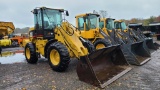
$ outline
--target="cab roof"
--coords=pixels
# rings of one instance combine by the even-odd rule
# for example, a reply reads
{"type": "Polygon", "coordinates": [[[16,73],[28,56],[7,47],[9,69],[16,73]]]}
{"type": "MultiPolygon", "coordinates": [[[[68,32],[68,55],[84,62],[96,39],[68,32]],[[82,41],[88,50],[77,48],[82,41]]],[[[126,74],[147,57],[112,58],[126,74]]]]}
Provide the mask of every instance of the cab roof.
{"type": "Polygon", "coordinates": [[[105,21],[109,19],[114,20],[116,19],[110,18],[102,18],[99,20],[104,21],[105,21]]]}
{"type": "MultiPolygon", "coordinates": [[[[64,9],[57,9],[45,7],[37,7],[34,9],[49,9],[54,10],[58,10],[62,12],[64,12],[64,9]]],[[[33,12],[35,10],[30,11],[33,12]]]]}
{"type": "Polygon", "coordinates": [[[101,16],[99,14],[91,13],[87,13],[83,14],[79,14],[74,17],[76,18],[84,16],[92,15],[101,16]]]}

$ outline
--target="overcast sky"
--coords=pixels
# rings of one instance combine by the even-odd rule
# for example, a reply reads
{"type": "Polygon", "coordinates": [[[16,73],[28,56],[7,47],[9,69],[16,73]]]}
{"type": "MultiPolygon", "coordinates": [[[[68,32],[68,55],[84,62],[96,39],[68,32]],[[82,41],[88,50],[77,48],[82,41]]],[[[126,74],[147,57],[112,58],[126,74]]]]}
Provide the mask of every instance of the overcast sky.
{"type": "Polygon", "coordinates": [[[100,10],[106,10],[108,14],[108,17],[111,17],[117,19],[122,19],[141,18],[148,18],[151,16],[156,16],[160,15],[160,0],[8,0],[1,0],[0,3],[0,21],[9,21],[14,23],[15,27],[19,27],[21,28],[26,27],[30,27],[34,26],[33,19],[33,15],[30,11],[34,9],[36,7],[44,6],[52,8],[62,8],[68,10],[70,15],[67,19],[69,21],[73,24],[75,24],[75,15],[84,13],[89,12],[93,12],[93,10],[99,11],[100,10]]]}

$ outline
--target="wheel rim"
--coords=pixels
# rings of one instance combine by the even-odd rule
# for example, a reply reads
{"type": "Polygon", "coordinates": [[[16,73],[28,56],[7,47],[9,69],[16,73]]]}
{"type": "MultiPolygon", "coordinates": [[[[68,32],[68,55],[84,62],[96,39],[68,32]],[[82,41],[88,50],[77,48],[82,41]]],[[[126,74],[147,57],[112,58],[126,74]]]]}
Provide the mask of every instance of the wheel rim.
{"type": "Polygon", "coordinates": [[[30,58],[30,49],[28,48],[26,48],[26,56],[29,61],[30,58]]]}
{"type": "Polygon", "coordinates": [[[52,50],[50,53],[50,59],[52,64],[54,65],[58,65],[60,62],[60,56],[58,51],[56,50],[52,50]]]}
{"type": "Polygon", "coordinates": [[[103,44],[99,44],[96,46],[96,50],[97,49],[105,48],[105,45],[103,44]]]}

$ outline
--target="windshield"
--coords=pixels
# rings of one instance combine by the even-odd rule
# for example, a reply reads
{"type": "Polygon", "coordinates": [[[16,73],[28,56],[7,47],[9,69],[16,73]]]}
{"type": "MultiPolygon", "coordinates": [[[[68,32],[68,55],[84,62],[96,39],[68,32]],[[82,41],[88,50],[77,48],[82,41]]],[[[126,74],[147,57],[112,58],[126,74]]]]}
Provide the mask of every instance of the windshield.
{"type": "Polygon", "coordinates": [[[114,29],[114,21],[112,19],[108,19],[107,22],[106,26],[107,30],[111,30],[114,29]]]}
{"type": "Polygon", "coordinates": [[[58,25],[56,24],[61,24],[62,19],[62,15],[60,11],[58,10],[49,9],[45,9],[43,13],[44,21],[44,29],[52,29],[56,26],[58,25]]]}
{"type": "Polygon", "coordinates": [[[99,21],[99,26],[101,29],[104,28],[104,22],[102,20],[100,23],[99,21]]]}
{"type": "Polygon", "coordinates": [[[117,29],[121,29],[121,24],[118,22],[114,22],[116,30],[117,29]]]}
{"type": "Polygon", "coordinates": [[[125,22],[121,22],[121,28],[122,30],[126,30],[127,28],[125,22]]]}
{"type": "Polygon", "coordinates": [[[98,15],[89,15],[86,21],[87,22],[87,26],[85,27],[89,30],[90,29],[95,29],[99,27],[99,23],[98,19],[100,19],[96,16],[98,15]]]}

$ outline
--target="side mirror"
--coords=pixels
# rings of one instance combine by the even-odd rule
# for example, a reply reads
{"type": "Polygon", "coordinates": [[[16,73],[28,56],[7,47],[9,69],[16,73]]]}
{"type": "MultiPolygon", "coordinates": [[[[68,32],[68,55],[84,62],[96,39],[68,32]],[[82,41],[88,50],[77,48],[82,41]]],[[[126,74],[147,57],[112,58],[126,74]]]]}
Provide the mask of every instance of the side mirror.
{"type": "Polygon", "coordinates": [[[69,12],[67,10],[66,12],[66,16],[69,16],[69,12]]]}
{"type": "Polygon", "coordinates": [[[33,12],[34,14],[38,14],[38,10],[36,9],[34,9],[33,12]]]}

